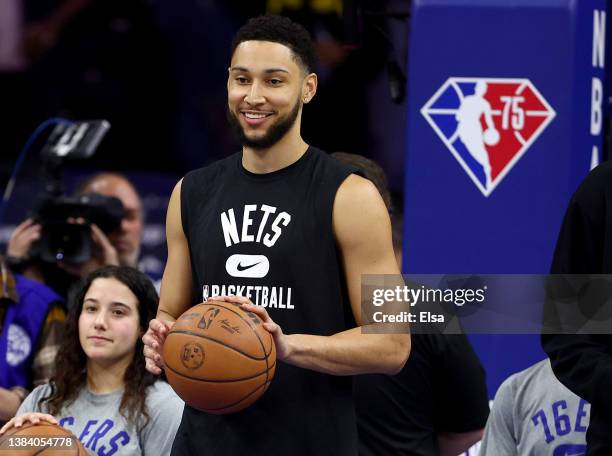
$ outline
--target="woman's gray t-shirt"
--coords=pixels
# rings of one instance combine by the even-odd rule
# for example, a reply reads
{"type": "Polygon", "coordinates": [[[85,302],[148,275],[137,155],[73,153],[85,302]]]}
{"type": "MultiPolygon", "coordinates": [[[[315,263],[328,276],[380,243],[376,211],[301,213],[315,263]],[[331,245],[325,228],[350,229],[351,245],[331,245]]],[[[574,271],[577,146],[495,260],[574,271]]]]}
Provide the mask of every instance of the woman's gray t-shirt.
{"type": "MultiPolygon", "coordinates": [[[[167,456],[170,452],[175,435],[181,420],[184,404],[168,384],[162,381],[158,381],[147,389],[146,406],[151,421],[139,432],[134,426],[129,426],[127,420],[118,412],[124,389],[106,394],[93,394],[87,388],[83,388],[73,403],[63,408],[56,418],[62,426],[72,432],[88,450],[89,455],[106,456],[140,455],[149,456],[167,456]]],[[[48,383],[35,388],[20,406],[17,415],[30,412],[40,412],[47,413],[46,404],[40,409],[38,403],[41,398],[49,395],[51,388],[48,383]]]]}

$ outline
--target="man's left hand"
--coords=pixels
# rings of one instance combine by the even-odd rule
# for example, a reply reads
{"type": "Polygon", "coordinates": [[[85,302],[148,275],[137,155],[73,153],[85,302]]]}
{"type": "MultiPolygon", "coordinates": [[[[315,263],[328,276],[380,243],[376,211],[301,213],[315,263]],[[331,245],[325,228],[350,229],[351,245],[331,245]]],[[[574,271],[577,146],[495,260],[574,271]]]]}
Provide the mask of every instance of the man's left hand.
{"type": "Polygon", "coordinates": [[[218,296],[208,299],[211,301],[223,301],[238,304],[244,310],[256,314],[263,322],[263,327],[273,335],[276,348],[276,356],[278,360],[285,360],[289,356],[291,349],[289,339],[290,336],[283,333],[282,328],[271,319],[265,308],[253,304],[251,300],[245,297],[237,296],[218,296]]]}

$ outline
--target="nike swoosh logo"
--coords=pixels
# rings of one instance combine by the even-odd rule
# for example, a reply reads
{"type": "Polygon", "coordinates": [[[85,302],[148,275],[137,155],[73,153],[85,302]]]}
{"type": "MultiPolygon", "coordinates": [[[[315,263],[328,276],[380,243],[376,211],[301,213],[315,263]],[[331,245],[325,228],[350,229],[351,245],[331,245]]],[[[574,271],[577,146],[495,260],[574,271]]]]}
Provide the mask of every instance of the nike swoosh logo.
{"type": "Polygon", "coordinates": [[[270,266],[268,258],[263,255],[241,254],[232,254],[226,261],[225,267],[228,274],[233,277],[254,278],[263,278],[268,274],[270,266]]]}
{"type": "Polygon", "coordinates": [[[259,262],[244,266],[240,263],[236,266],[237,271],[241,271],[241,272],[249,269],[261,263],[262,262],[259,262]]]}

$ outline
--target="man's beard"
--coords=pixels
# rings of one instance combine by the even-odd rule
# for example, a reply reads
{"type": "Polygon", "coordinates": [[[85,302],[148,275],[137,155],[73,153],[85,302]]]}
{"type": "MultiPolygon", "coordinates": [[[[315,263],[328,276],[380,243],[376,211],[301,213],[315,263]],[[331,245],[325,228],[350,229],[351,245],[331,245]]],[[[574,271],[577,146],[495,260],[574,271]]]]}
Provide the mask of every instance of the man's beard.
{"type": "Polygon", "coordinates": [[[267,132],[264,136],[254,139],[248,137],[240,123],[238,116],[228,108],[226,112],[228,120],[233,131],[239,141],[243,146],[255,149],[266,149],[272,146],[282,139],[295,123],[301,106],[298,100],[289,114],[284,118],[279,119],[276,123],[270,126],[267,132]]]}

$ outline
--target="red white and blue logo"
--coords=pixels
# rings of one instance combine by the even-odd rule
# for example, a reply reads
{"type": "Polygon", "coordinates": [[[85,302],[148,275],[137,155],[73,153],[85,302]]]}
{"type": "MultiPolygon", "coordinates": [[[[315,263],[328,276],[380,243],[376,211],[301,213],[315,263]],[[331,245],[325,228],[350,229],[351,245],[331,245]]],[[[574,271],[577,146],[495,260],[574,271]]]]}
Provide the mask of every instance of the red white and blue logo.
{"type": "Polygon", "coordinates": [[[489,196],[555,117],[556,113],[528,79],[476,78],[450,77],[421,109],[421,113],[485,197],[489,196]]]}

